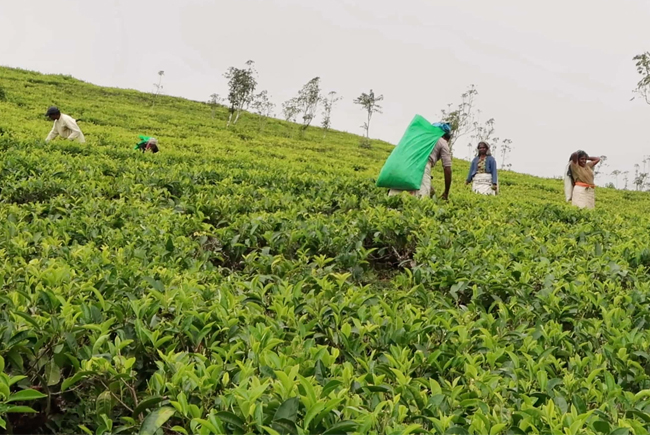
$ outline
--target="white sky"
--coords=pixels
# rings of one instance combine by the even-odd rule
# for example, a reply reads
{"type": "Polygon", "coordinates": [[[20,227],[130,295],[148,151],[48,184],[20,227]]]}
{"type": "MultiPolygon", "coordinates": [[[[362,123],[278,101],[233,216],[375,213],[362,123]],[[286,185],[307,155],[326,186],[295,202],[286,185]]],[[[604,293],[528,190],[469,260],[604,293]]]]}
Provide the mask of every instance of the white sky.
{"type": "MultiPolygon", "coordinates": [[[[301,86],[314,76],[321,76],[324,91],[334,90],[346,98],[333,110],[333,128],[360,133],[365,114],[351,100],[371,88],[385,97],[383,114],[373,118],[370,135],[396,144],[414,114],[419,113],[434,123],[447,103],[456,102],[471,83],[476,85],[480,94],[477,101],[485,119],[495,117],[498,136],[512,138],[514,149],[509,159],[516,171],[546,176],[560,175],[570,153],[580,147],[593,155],[608,154],[611,169],[630,170],[650,152],[644,128],[650,116],[650,107],[638,100],[630,102],[637,77],[632,56],[650,49],[650,3],[646,0],[547,0],[541,3],[517,0],[209,0],[19,0],[0,0],[0,61],[2,65],[69,75],[97,84],[151,91],[159,70],[165,70],[164,93],[205,101],[211,93],[227,94],[227,86],[223,74],[229,66],[242,66],[247,59],[256,61],[261,89],[267,89],[277,105],[295,95],[301,86]]],[[[467,148],[459,143],[454,155],[467,158],[467,148]]]]}

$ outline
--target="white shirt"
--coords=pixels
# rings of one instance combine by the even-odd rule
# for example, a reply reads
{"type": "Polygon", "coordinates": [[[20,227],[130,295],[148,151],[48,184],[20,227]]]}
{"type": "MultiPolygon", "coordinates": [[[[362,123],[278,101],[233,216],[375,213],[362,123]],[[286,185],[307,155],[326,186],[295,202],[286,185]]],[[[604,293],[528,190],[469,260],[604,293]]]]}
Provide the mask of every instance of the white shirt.
{"type": "Polygon", "coordinates": [[[54,121],[53,128],[45,140],[47,143],[58,136],[71,140],[77,140],[81,143],[85,143],[84,135],[73,118],[67,115],[62,113],[59,119],[54,121]]]}

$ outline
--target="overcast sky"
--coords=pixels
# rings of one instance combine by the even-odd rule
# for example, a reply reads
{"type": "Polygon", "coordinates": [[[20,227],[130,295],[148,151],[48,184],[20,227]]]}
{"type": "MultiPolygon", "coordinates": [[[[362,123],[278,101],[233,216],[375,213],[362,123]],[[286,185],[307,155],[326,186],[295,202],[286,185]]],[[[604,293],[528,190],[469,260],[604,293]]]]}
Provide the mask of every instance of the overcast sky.
{"type": "MultiPolygon", "coordinates": [[[[333,128],[359,133],[365,115],[351,100],[371,88],[385,97],[383,114],[374,117],[370,135],[396,144],[414,114],[420,114],[434,123],[447,103],[456,102],[471,83],[480,91],[477,100],[483,119],[495,118],[498,136],[512,139],[514,149],[509,159],[516,171],[546,176],[560,175],[570,153],[580,147],[593,155],[608,154],[611,169],[630,170],[650,152],[646,126],[650,118],[650,106],[637,100],[630,102],[637,77],[632,56],[650,49],[650,2],[646,0],[547,0],[541,3],[517,0],[355,0],[26,0],[16,1],[0,0],[0,61],[2,65],[69,75],[97,84],[151,91],[159,70],[165,70],[164,93],[205,101],[211,93],[227,94],[227,85],[222,73],[230,66],[243,66],[247,59],[256,61],[261,89],[267,89],[278,107],[312,77],[321,76],[324,91],[334,90],[346,98],[333,110],[333,128]]],[[[459,143],[455,156],[467,159],[468,149],[459,143]]]]}

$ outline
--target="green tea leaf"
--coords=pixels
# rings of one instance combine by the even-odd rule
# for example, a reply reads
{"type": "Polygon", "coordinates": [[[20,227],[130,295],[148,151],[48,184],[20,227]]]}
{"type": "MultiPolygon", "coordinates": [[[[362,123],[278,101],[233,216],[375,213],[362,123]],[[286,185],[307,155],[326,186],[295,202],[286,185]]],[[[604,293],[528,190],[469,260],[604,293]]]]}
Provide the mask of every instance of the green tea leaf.
{"type": "Polygon", "coordinates": [[[274,419],[273,424],[274,428],[278,429],[285,433],[289,433],[294,435],[298,435],[298,431],[295,422],[287,419],[274,419]]]}
{"type": "Polygon", "coordinates": [[[138,405],[134,410],[133,414],[133,418],[136,418],[146,410],[154,407],[164,400],[161,396],[154,396],[141,401],[138,405]]]}
{"type": "Polygon", "coordinates": [[[593,426],[596,431],[602,434],[609,434],[611,430],[610,427],[609,423],[603,420],[597,420],[593,422],[593,426]]]}
{"type": "Polygon", "coordinates": [[[558,407],[562,413],[562,414],[566,414],[568,409],[568,404],[565,398],[561,396],[556,396],[553,400],[554,402],[558,407]]]}
{"type": "Polygon", "coordinates": [[[631,410],[633,411],[629,411],[625,414],[629,417],[627,418],[632,418],[637,417],[647,423],[650,423],[650,415],[647,413],[640,410],[631,410]]]}
{"type": "Polygon", "coordinates": [[[342,382],[338,380],[331,380],[326,384],[321,393],[321,398],[325,398],[326,397],[333,391],[337,388],[342,385],[342,382]]]}
{"type": "Polygon", "coordinates": [[[325,380],[327,376],[327,370],[326,368],[320,359],[316,361],[315,366],[315,370],[314,375],[317,381],[322,385],[324,385],[325,380]]]}
{"type": "Polygon", "coordinates": [[[33,317],[23,312],[16,311],[11,313],[21,318],[37,329],[41,328],[40,327],[38,323],[33,317]]]}
{"type": "Polygon", "coordinates": [[[145,418],[139,431],[139,435],[155,435],[156,431],[160,428],[174,415],[176,411],[171,407],[162,407],[153,411],[145,418]]]}
{"type": "Polygon", "coordinates": [[[111,416],[112,406],[113,408],[112,401],[113,399],[110,391],[105,391],[99,394],[96,400],[96,411],[99,416],[103,414],[111,416]]]}
{"type": "Polygon", "coordinates": [[[408,434],[419,432],[422,427],[420,424],[412,424],[404,428],[400,433],[400,435],[410,435],[408,434]]]}
{"type": "Polygon", "coordinates": [[[356,431],[358,424],[353,421],[342,421],[337,423],[321,434],[324,435],[336,435],[345,434],[356,431]]]}
{"type": "Polygon", "coordinates": [[[78,382],[82,379],[86,377],[94,374],[94,372],[88,371],[80,371],[82,372],[78,372],[73,376],[64,380],[61,386],[61,391],[65,391],[66,390],[78,382]]]}
{"type": "Polygon", "coordinates": [[[58,384],[61,380],[61,371],[58,365],[54,361],[50,361],[46,367],[46,377],[48,386],[54,386],[58,384]]]}
{"type": "Polygon", "coordinates": [[[30,407],[24,406],[10,406],[3,412],[10,413],[35,413],[38,411],[36,411],[30,407]]]}
{"type": "Polygon", "coordinates": [[[245,430],[246,425],[244,421],[240,418],[234,414],[226,411],[221,411],[216,414],[218,418],[225,422],[233,425],[241,430],[245,430]]]}
{"type": "Polygon", "coordinates": [[[16,392],[16,393],[11,395],[5,402],[27,401],[40,399],[48,396],[32,389],[27,389],[16,392]]]}
{"type": "Polygon", "coordinates": [[[393,390],[392,389],[389,385],[370,385],[368,386],[364,386],[363,389],[365,389],[371,392],[375,392],[386,393],[392,394],[393,390]]]}
{"type": "Polygon", "coordinates": [[[306,413],[303,421],[303,425],[305,430],[308,430],[311,422],[315,417],[325,409],[325,404],[323,403],[317,403],[311,407],[306,413]]]}
{"type": "Polygon", "coordinates": [[[577,410],[579,414],[583,414],[587,412],[587,407],[584,401],[580,396],[576,395],[574,395],[572,401],[577,410]]]}
{"type": "Polygon", "coordinates": [[[279,406],[274,416],[274,421],[284,419],[294,422],[296,421],[299,407],[300,401],[298,397],[294,397],[287,400],[279,406]]]}
{"type": "Polygon", "coordinates": [[[277,431],[267,426],[262,426],[263,429],[270,435],[281,435],[280,432],[277,431]]]}

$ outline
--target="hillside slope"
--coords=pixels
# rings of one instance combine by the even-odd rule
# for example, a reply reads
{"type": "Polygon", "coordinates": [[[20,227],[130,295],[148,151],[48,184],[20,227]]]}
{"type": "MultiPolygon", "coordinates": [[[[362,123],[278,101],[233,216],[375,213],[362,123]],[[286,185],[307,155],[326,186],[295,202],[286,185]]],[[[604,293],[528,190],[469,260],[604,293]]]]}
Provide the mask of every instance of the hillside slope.
{"type": "MultiPolygon", "coordinates": [[[[456,160],[450,202],[391,197],[373,183],[392,145],[379,142],[364,150],[356,136],[313,128],[300,140],[295,125],[245,114],[238,125],[225,130],[225,108],[212,120],[208,105],[162,96],[152,111],[147,93],[98,87],[71,78],[0,68],[0,85],[7,96],[0,103],[0,199],[1,355],[7,375],[20,377],[10,391],[34,388],[47,397],[15,403],[32,406],[39,414],[6,413],[0,379],[0,416],[18,433],[77,433],[82,430],[153,434],[159,426],[166,433],[414,433],[609,433],[620,427],[641,435],[650,429],[649,375],[650,199],[647,194],[598,189],[596,211],[580,211],[564,203],[561,182],[502,171],[502,195],[491,199],[474,195],[463,185],[468,163],[456,160]],[[42,142],[52,125],[41,116],[51,103],[79,119],[88,142],[84,145],[64,141],[42,142]],[[161,153],[144,155],[133,150],[139,133],[159,138],[161,153]]],[[[443,188],[440,167],[434,170],[434,187],[443,188]]]]}

